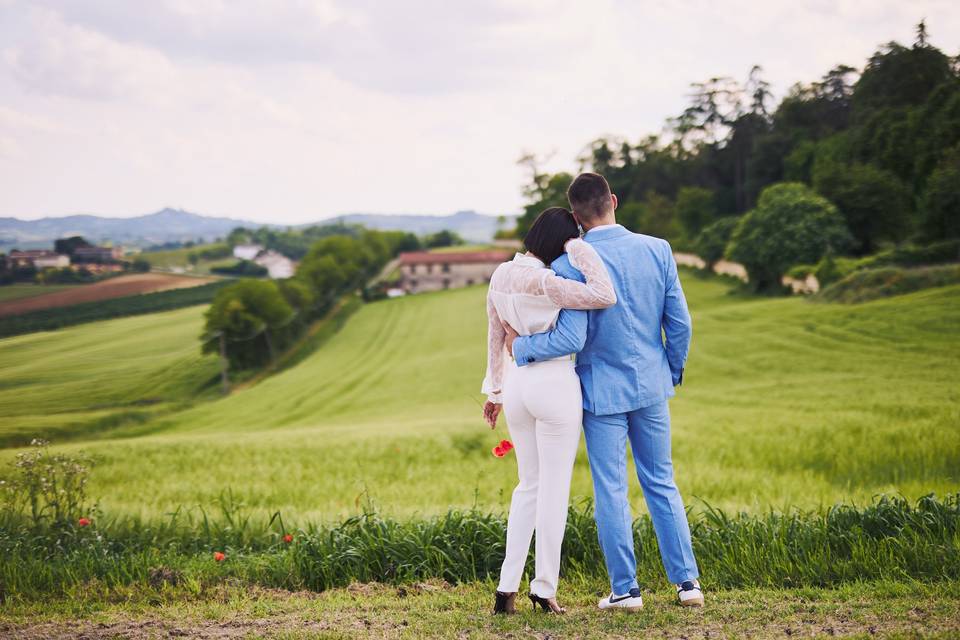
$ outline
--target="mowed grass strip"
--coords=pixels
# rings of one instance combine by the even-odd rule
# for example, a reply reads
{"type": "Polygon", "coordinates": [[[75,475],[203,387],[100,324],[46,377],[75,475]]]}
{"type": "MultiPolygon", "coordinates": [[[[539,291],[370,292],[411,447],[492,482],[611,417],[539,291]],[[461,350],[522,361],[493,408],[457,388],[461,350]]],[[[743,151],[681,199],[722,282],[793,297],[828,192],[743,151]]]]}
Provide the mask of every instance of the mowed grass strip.
{"type": "MultiPolygon", "coordinates": [[[[492,433],[481,422],[479,385],[485,366],[484,287],[477,287],[373,303],[360,310],[335,337],[303,362],[247,390],[148,422],[150,436],[67,445],[89,449],[100,461],[91,488],[109,512],[158,517],[183,505],[210,505],[226,488],[262,515],[280,510],[286,519],[332,521],[359,512],[368,499],[389,515],[439,514],[451,506],[504,510],[516,480],[514,458],[496,460],[488,453],[495,442],[508,435],[503,423],[492,433]]],[[[801,299],[755,299],[728,295],[725,282],[684,274],[684,284],[694,316],[694,340],[683,387],[674,401],[674,457],[678,481],[689,505],[760,511],[792,507],[819,508],[847,500],[863,504],[879,493],[901,493],[913,499],[930,491],[943,495],[960,486],[960,286],[944,287],[860,305],[815,305],[801,299]]],[[[581,450],[574,473],[573,495],[578,498],[592,494],[586,458],[581,450]]],[[[181,333],[179,345],[188,350],[199,330],[181,333]]],[[[643,511],[641,492],[633,490],[633,509],[643,511]]],[[[40,406],[52,411],[59,401],[48,396],[40,406]]],[[[171,374],[149,376],[153,385],[163,384],[171,374]]]]}
{"type": "Polygon", "coordinates": [[[218,370],[216,357],[201,355],[198,337],[202,330],[202,307],[191,307],[175,311],[86,324],[53,332],[41,332],[0,340],[0,444],[29,442],[34,437],[61,439],[82,437],[100,429],[121,426],[124,422],[143,423],[145,416],[186,403],[210,390],[218,370]]]}

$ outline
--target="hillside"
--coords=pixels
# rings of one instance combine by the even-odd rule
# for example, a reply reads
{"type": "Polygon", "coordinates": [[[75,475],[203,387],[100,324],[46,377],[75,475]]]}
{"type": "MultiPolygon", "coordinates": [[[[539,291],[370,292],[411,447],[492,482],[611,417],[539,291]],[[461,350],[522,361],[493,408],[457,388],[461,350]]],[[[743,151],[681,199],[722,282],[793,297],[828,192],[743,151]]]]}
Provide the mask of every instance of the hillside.
{"type": "MultiPolygon", "coordinates": [[[[12,217],[0,217],[0,253],[15,248],[48,248],[56,238],[79,235],[91,241],[143,247],[171,242],[181,242],[201,240],[208,242],[227,236],[235,227],[258,228],[266,225],[241,219],[207,216],[176,209],[166,208],[151,214],[126,218],[116,218],[93,215],[76,215],[25,220],[12,217]]],[[[498,228],[497,217],[469,211],[463,211],[445,216],[398,214],[350,214],[323,219],[297,226],[302,227],[337,223],[360,224],[372,229],[408,231],[420,235],[447,229],[455,232],[470,242],[489,242],[498,228]]],[[[504,226],[513,227],[513,221],[510,217],[504,226]]],[[[271,227],[285,226],[279,222],[271,227]]]]}
{"type": "MultiPolygon", "coordinates": [[[[483,289],[479,287],[380,302],[364,306],[338,335],[306,360],[250,389],[132,427],[129,436],[148,431],[151,435],[101,440],[83,445],[101,460],[92,488],[111,511],[157,514],[182,505],[209,504],[228,488],[259,512],[282,510],[286,517],[334,519],[353,512],[368,498],[388,513],[439,512],[452,505],[503,509],[516,477],[512,460],[494,460],[488,450],[506,431],[489,432],[479,418],[479,385],[484,365],[483,289]]],[[[854,306],[811,304],[799,299],[744,299],[727,295],[724,283],[687,276],[684,281],[695,320],[695,339],[684,385],[673,405],[675,458],[680,484],[690,503],[759,510],[790,505],[813,507],[849,499],[864,502],[878,492],[901,492],[909,497],[960,489],[960,438],[957,433],[960,380],[960,285],[854,306]]],[[[194,388],[216,370],[212,359],[194,374],[180,358],[197,358],[198,309],[116,322],[96,335],[91,327],[0,341],[0,360],[22,362],[18,370],[4,373],[3,420],[22,428],[51,422],[30,407],[62,407],[55,417],[65,425],[84,423],[93,407],[194,388]],[[94,376],[103,398],[91,397],[84,381],[66,382],[56,392],[43,390],[80,353],[105,367],[94,376]],[[125,341],[99,339],[95,336],[129,335],[125,341]],[[162,330],[165,339],[140,342],[162,330]],[[164,366],[159,353],[171,354],[164,366]]],[[[591,495],[587,465],[582,451],[575,470],[574,496],[591,495]]],[[[633,493],[634,507],[643,510],[640,492],[633,493]]]]}
{"type": "Polygon", "coordinates": [[[166,208],[151,214],[126,218],[111,218],[92,215],[75,215],[60,217],[48,217],[35,220],[21,220],[17,218],[0,218],[0,252],[12,247],[22,248],[47,247],[57,238],[79,235],[93,242],[111,242],[115,244],[142,246],[172,242],[194,241],[201,239],[208,241],[225,236],[235,227],[261,225],[238,219],[205,216],[181,210],[166,208]]]}
{"type": "Polygon", "coordinates": [[[201,355],[197,339],[202,329],[202,306],[122,319],[95,322],[51,332],[36,333],[0,340],[0,360],[5,364],[0,370],[0,446],[11,441],[22,442],[32,437],[43,437],[58,441],[67,437],[80,438],[124,424],[139,424],[156,413],[187,402],[208,388],[207,383],[218,374],[216,358],[201,355]]]}

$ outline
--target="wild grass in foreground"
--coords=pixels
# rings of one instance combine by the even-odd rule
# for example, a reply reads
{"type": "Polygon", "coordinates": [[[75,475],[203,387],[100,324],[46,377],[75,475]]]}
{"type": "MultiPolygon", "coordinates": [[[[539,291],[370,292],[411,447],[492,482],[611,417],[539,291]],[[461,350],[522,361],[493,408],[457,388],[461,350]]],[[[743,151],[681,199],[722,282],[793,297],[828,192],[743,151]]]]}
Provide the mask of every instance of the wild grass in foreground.
{"type": "MultiPolygon", "coordinates": [[[[307,526],[293,531],[285,528],[279,514],[266,522],[254,522],[226,498],[218,516],[187,517],[180,512],[161,522],[95,515],[91,520],[35,523],[28,515],[7,510],[0,521],[0,578],[7,600],[25,602],[68,593],[92,581],[109,588],[156,583],[211,585],[231,578],[245,584],[287,589],[320,591],[357,582],[407,584],[432,578],[460,584],[494,578],[502,561],[506,518],[476,510],[456,511],[425,519],[395,520],[368,513],[332,526],[307,526]]],[[[706,581],[713,587],[824,587],[866,580],[955,580],[960,573],[960,494],[940,500],[928,496],[912,504],[901,498],[881,497],[868,507],[837,506],[825,511],[730,515],[712,510],[693,517],[694,547],[706,581]]],[[[602,581],[605,571],[589,503],[570,510],[564,547],[563,576],[567,579],[602,581]]],[[[648,586],[666,588],[651,522],[645,515],[634,523],[640,582],[648,586]]]]}

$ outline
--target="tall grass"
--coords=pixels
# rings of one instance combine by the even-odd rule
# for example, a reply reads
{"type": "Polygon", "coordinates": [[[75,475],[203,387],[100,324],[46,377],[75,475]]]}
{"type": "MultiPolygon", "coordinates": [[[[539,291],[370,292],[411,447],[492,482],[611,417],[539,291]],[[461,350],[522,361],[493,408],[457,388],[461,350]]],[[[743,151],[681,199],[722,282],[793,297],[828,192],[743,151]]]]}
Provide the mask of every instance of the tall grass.
{"type": "MultiPolygon", "coordinates": [[[[0,518],[0,580],[8,598],[30,599],[68,592],[93,580],[108,588],[155,581],[158,574],[200,585],[231,577],[252,584],[290,589],[323,590],[361,580],[400,584],[434,578],[456,583],[495,578],[504,555],[505,518],[478,510],[452,510],[440,516],[403,520],[387,519],[371,511],[331,526],[309,525],[294,531],[287,529],[278,513],[268,520],[253,521],[228,493],[222,496],[215,514],[179,511],[158,522],[102,517],[86,528],[72,525],[36,529],[9,513],[0,518]],[[212,552],[223,551],[227,559],[217,564],[212,552]],[[283,542],[286,532],[293,535],[292,543],[283,542]]],[[[826,586],[861,580],[889,579],[946,580],[960,575],[960,493],[939,499],[929,495],[913,503],[898,497],[880,497],[864,508],[840,504],[825,511],[730,515],[712,508],[692,518],[694,546],[705,584],[715,587],[763,586],[768,587],[826,586]]],[[[605,572],[589,502],[570,509],[563,552],[563,576],[604,581],[605,572]]],[[[639,581],[648,586],[662,586],[665,581],[651,522],[645,515],[634,522],[639,581]]]]}

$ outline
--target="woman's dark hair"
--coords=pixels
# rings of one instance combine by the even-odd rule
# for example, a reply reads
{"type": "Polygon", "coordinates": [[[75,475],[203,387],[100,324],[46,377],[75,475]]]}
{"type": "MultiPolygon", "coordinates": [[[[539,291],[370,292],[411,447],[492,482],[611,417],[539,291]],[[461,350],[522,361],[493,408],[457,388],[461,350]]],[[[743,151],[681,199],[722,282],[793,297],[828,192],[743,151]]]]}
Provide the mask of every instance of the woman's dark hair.
{"type": "Polygon", "coordinates": [[[551,207],[540,213],[529,229],[524,239],[525,248],[548,266],[563,253],[565,243],[572,238],[578,238],[580,234],[578,224],[570,211],[562,207],[551,207]]]}

